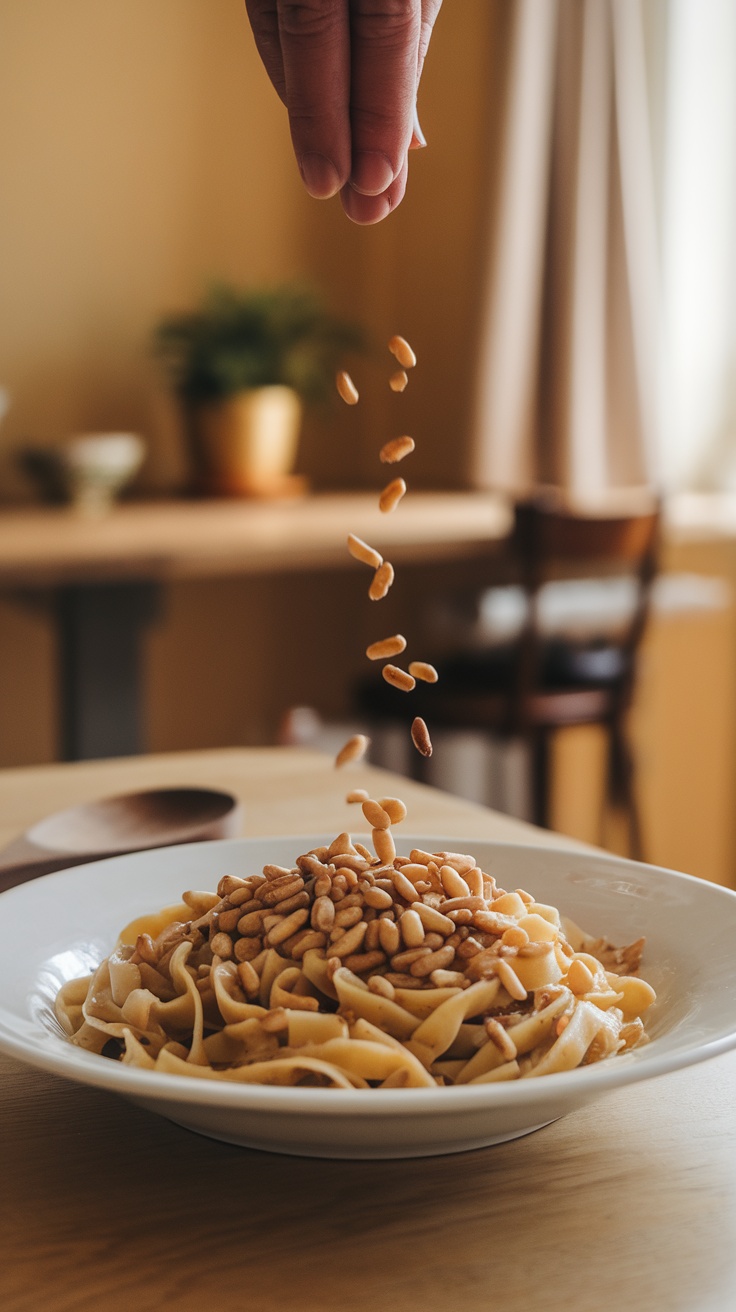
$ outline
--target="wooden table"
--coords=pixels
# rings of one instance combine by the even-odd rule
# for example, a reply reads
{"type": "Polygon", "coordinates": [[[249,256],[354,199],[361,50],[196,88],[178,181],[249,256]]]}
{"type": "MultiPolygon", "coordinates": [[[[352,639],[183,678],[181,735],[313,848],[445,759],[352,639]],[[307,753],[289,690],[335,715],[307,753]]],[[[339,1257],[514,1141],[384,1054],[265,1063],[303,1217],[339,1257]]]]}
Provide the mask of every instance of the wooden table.
{"type": "Polygon", "coordinates": [[[0,588],[34,594],[49,590],[58,635],[60,708],[60,755],[66,761],[139,752],[144,738],[139,690],[141,635],[158,612],[160,588],[172,580],[358,567],[345,548],[349,531],[376,545],[395,564],[479,557],[505,537],[511,520],[508,504],[491,493],[415,493],[405,499],[399,514],[381,515],[374,492],[312,495],[290,501],[173,501],[123,504],[103,519],[86,519],[68,509],[0,509],[0,588]]]}
{"type": "MultiPolygon", "coordinates": [[[[736,1304],[736,1053],[618,1092],[526,1138],[469,1154],[404,1162],[309,1161],[240,1150],[196,1136],[121,1100],[0,1059],[0,1161],[0,1306],[7,1312],[85,1312],[162,1309],[241,1308],[254,1312],[489,1312],[548,1312],[732,1312],[736,1304]]],[[[243,799],[247,836],[341,828],[355,818],[344,803],[345,779],[326,759],[304,752],[262,749],[27,769],[0,774],[0,842],[56,807],[121,789],[188,782],[229,787],[243,799]]],[[[400,793],[408,803],[412,827],[468,837],[564,842],[479,807],[368,768],[360,776],[368,788],[400,793]]]]}

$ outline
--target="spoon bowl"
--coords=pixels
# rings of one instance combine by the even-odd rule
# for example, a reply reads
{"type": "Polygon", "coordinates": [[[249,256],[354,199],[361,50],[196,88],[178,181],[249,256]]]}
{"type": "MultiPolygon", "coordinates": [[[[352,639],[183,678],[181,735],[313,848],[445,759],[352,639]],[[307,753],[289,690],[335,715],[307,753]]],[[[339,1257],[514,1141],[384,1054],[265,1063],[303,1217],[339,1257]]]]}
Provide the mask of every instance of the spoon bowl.
{"type": "Polygon", "coordinates": [[[130,852],[185,843],[238,836],[243,811],[234,795],[222,791],[192,787],[176,787],[150,790],[104,798],[78,805],[53,814],[36,823],[0,853],[0,890],[56,870],[130,852]]]}

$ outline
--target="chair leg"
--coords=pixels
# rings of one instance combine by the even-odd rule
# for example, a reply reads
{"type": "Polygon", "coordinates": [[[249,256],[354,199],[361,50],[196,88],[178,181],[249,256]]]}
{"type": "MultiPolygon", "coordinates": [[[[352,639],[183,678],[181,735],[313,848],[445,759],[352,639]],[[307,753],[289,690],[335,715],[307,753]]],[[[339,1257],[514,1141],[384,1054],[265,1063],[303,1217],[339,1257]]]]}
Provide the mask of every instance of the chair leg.
{"type": "Polygon", "coordinates": [[[528,740],[530,751],[532,822],[543,828],[549,828],[549,783],[550,737],[546,731],[538,730],[530,734],[528,740]]]}
{"type": "Polygon", "coordinates": [[[635,784],[635,767],[633,755],[623,726],[618,721],[611,725],[609,736],[609,758],[607,798],[611,805],[619,807],[625,813],[628,829],[629,851],[632,858],[640,861],[645,860],[644,856],[640,816],[635,784]]]}

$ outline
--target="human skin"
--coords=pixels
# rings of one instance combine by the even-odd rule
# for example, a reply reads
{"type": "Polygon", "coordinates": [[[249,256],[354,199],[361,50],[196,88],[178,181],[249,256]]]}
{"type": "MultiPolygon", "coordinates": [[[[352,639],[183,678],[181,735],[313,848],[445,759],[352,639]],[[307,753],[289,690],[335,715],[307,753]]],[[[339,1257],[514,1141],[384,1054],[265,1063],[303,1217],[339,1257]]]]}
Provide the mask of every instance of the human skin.
{"type": "Polygon", "coordinates": [[[244,0],[256,44],[269,77],[288,112],[292,142],[300,174],[309,194],[318,199],[327,199],[339,193],[345,214],[357,224],[372,224],[380,221],[399,205],[406,190],[409,150],[425,145],[416,115],[417,93],[427,49],[442,0],[244,0]]]}

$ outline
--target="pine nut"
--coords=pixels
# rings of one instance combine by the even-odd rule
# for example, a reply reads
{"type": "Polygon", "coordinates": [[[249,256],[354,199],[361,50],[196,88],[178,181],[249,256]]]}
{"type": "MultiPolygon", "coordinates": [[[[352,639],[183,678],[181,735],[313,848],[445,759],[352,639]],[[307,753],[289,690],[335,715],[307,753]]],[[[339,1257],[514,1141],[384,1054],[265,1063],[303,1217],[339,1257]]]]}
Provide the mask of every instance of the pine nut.
{"type": "Polygon", "coordinates": [[[325,934],[317,931],[304,931],[304,936],[299,938],[299,942],[291,946],[291,956],[296,960],[300,960],[308,950],[324,948],[327,940],[325,934]]]}
{"type": "Polygon", "coordinates": [[[376,887],[372,887],[365,890],[364,895],[364,900],[367,906],[380,911],[388,909],[394,904],[390,894],[384,890],[376,887]]]}
{"type": "Polygon", "coordinates": [[[415,450],[415,443],[414,439],[407,435],[403,435],[390,440],[384,444],[380,451],[379,456],[381,462],[389,464],[398,463],[415,450]]]}
{"type": "Polygon", "coordinates": [[[394,356],[403,369],[413,368],[416,364],[416,355],[406,340],[402,336],[393,335],[388,343],[388,349],[394,356]]]}
{"type": "Polygon", "coordinates": [[[363,917],[363,908],[360,906],[352,905],[346,906],[342,903],[335,916],[335,926],[341,928],[347,929],[358,923],[363,917]]]}
{"type": "Polygon", "coordinates": [[[416,682],[412,675],[398,667],[392,664],[386,664],[382,670],[382,676],[387,683],[403,691],[411,691],[416,687],[416,682]]]}
{"type": "Polygon", "coordinates": [[[346,802],[350,804],[357,803],[361,803],[370,797],[366,789],[353,789],[346,796],[346,802]]]}
{"type": "Polygon", "coordinates": [[[373,828],[372,833],[372,839],[376,853],[380,861],[386,863],[393,862],[396,852],[394,841],[389,829],[373,828]]]}
{"type": "Polygon", "coordinates": [[[260,984],[259,976],[252,966],[247,960],[238,964],[237,970],[240,981],[246,995],[253,997],[259,992],[260,984]]]}
{"type": "Polygon", "coordinates": [[[394,1001],[395,995],[395,990],[392,984],[382,976],[378,975],[373,975],[368,981],[368,987],[371,992],[394,1001]]]}
{"type": "Polygon", "coordinates": [[[525,999],[527,995],[527,991],[513,969],[506,960],[500,958],[496,968],[496,972],[501,983],[508,993],[514,1000],[521,1001],[525,999]]]}
{"type": "Polygon", "coordinates": [[[398,370],[392,374],[389,380],[389,387],[393,392],[400,393],[404,391],[408,382],[408,376],[404,370],[398,370]]]}
{"type": "Polygon", "coordinates": [[[304,890],[304,881],[301,875],[290,875],[282,880],[274,881],[264,892],[262,896],[263,902],[270,906],[277,906],[283,901],[289,899],[304,890]]]}
{"type": "Polygon", "coordinates": [[[301,908],[286,917],[268,931],[267,941],[269,946],[275,946],[283,942],[294,934],[305,925],[309,917],[309,911],[305,908],[301,908]]]}
{"type": "Polygon", "coordinates": [[[233,942],[229,935],[223,932],[215,934],[210,941],[210,946],[214,955],[218,956],[223,960],[229,960],[233,954],[233,942]]]}
{"type": "Polygon", "coordinates": [[[425,935],[424,926],[416,911],[409,909],[402,914],[398,923],[401,935],[406,948],[414,948],[424,945],[425,935]]]}
{"type": "Polygon", "coordinates": [[[398,926],[394,921],[388,920],[378,920],[379,928],[378,932],[380,945],[383,950],[389,956],[393,956],[398,950],[400,946],[400,935],[398,926]]]}
{"type": "Polygon", "coordinates": [[[383,563],[383,558],[380,553],[354,534],[349,533],[347,539],[347,544],[349,552],[355,559],[371,567],[376,571],[383,563]]]}
{"type": "Polygon", "coordinates": [[[444,946],[415,961],[409,966],[409,971],[414,977],[423,978],[430,976],[434,970],[448,968],[454,959],[456,950],[450,946],[444,946]]]}
{"type": "Polygon", "coordinates": [[[412,965],[421,958],[428,958],[433,955],[430,949],[424,946],[420,946],[395,954],[391,959],[391,964],[392,970],[401,972],[405,970],[409,971],[412,965]]]}
{"type": "Polygon", "coordinates": [[[328,934],[335,922],[335,905],[331,898],[324,895],[316,898],[312,904],[311,927],[324,934],[328,934]]]}
{"type": "Polygon", "coordinates": [[[439,874],[443,887],[449,900],[470,897],[470,891],[468,885],[460,875],[451,866],[443,865],[440,869],[439,874]]]}
{"type": "Polygon", "coordinates": [[[379,798],[379,804],[389,816],[392,825],[401,823],[406,818],[407,812],[407,808],[401,799],[392,797],[379,798]]]}
{"type": "Polygon", "coordinates": [[[424,720],[420,717],[415,717],[412,723],[411,730],[411,736],[415,747],[422,755],[428,758],[431,757],[433,750],[428,728],[424,720]]]}
{"type": "Polygon", "coordinates": [[[406,639],[400,634],[396,634],[382,640],[377,641],[369,645],[365,652],[368,659],[373,660],[385,659],[399,654],[405,650],[406,646],[406,639]]]}
{"type": "Polygon", "coordinates": [[[421,902],[415,902],[411,909],[416,912],[424,927],[425,931],[438,933],[445,937],[454,933],[455,926],[452,920],[445,916],[439,911],[421,902]]]}
{"type": "Polygon", "coordinates": [[[239,962],[252,961],[262,952],[262,941],[260,936],[254,937],[239,938],[234,944],[233,951],[235,960],[239,962]]]}
{"type": "Polygon", "coordinates": [[[376,917],[376,911],[369,908],[364,915],[364,919],[369,922],[363,945],[364,952],[371,952],[380,949],[379,926],[379,921],[376,917]],[[368,919],[372,915],[374,919],[368,919]]]}
{"type": "Polygon", "coordinates": [[[376,800],[370,799],[362,804],[363,815],[373,829],[389,829],[391,822],[389,816],[376,800]]]}
{"type": "Polygon", "coordinates": [[[339,394],[346,404],[351,405],[357,404],[359,397],[358,391],[352,379],[347,371],[341,370],[336,375],[336,386],[339,394]]]}
{"type": "Polygon", "coordinates": [[[416,901],[416,888],[401,872],[395,871],[391,877],[395,891],[412,906],[416,901]]]}
{"type": "Polygon", "coordinates": [[[386,955],[381,951],[375,950],[357,954],[352,954],[346,957],[342,958],[341,964],[354,973],[359,974],[367,970],[371,970],[384,964],[386,960],[386,955]]]}
{"type": "Polygon", "coordinates": [[[345,932],[340,939],[331,945],[331,954],[342,959],[359,951],[366,933],[368,926],[366,922],[362,920],[345,932]]]}
{"type": "Polygon", "coordinates": [[[370,744],[370,740],[366,735],[360,734],[351,736],[337,754],[335,760],[335,767],[339,768],[346,764],[354,762],[361,759],[365,754],[370,744]]]}
{"type": "Polygon", "coordinates": [[[395,509],[406,493],[407,487],[405,480],[399,476],[387,484],[381,492],[379,496],[379,510],[383,513],[389,513],[395,509]]]}
{"type": "Polygon", "coordinates": [[[393,567],[389,562],[383,561],[376,569],[374,577],[369,588],[368,595],[371,600],[379,600],[386,596],[395,578],[393,567]]]}
{"type": "Polygon", "coordinates": [[[442,969],[437,969],[431,972],[430,978],[433,985],[438,988],[455,987],[464,987],[469,983],[462,972],[442,969]]]}
{"type": "Polygon", "coordinates": [[[428,663],[420,661],[414,661],[409,664],[409,673],[417,680],[430,683],[434,683],[438,681],[438,673],[435,667],[428,663]]]}

